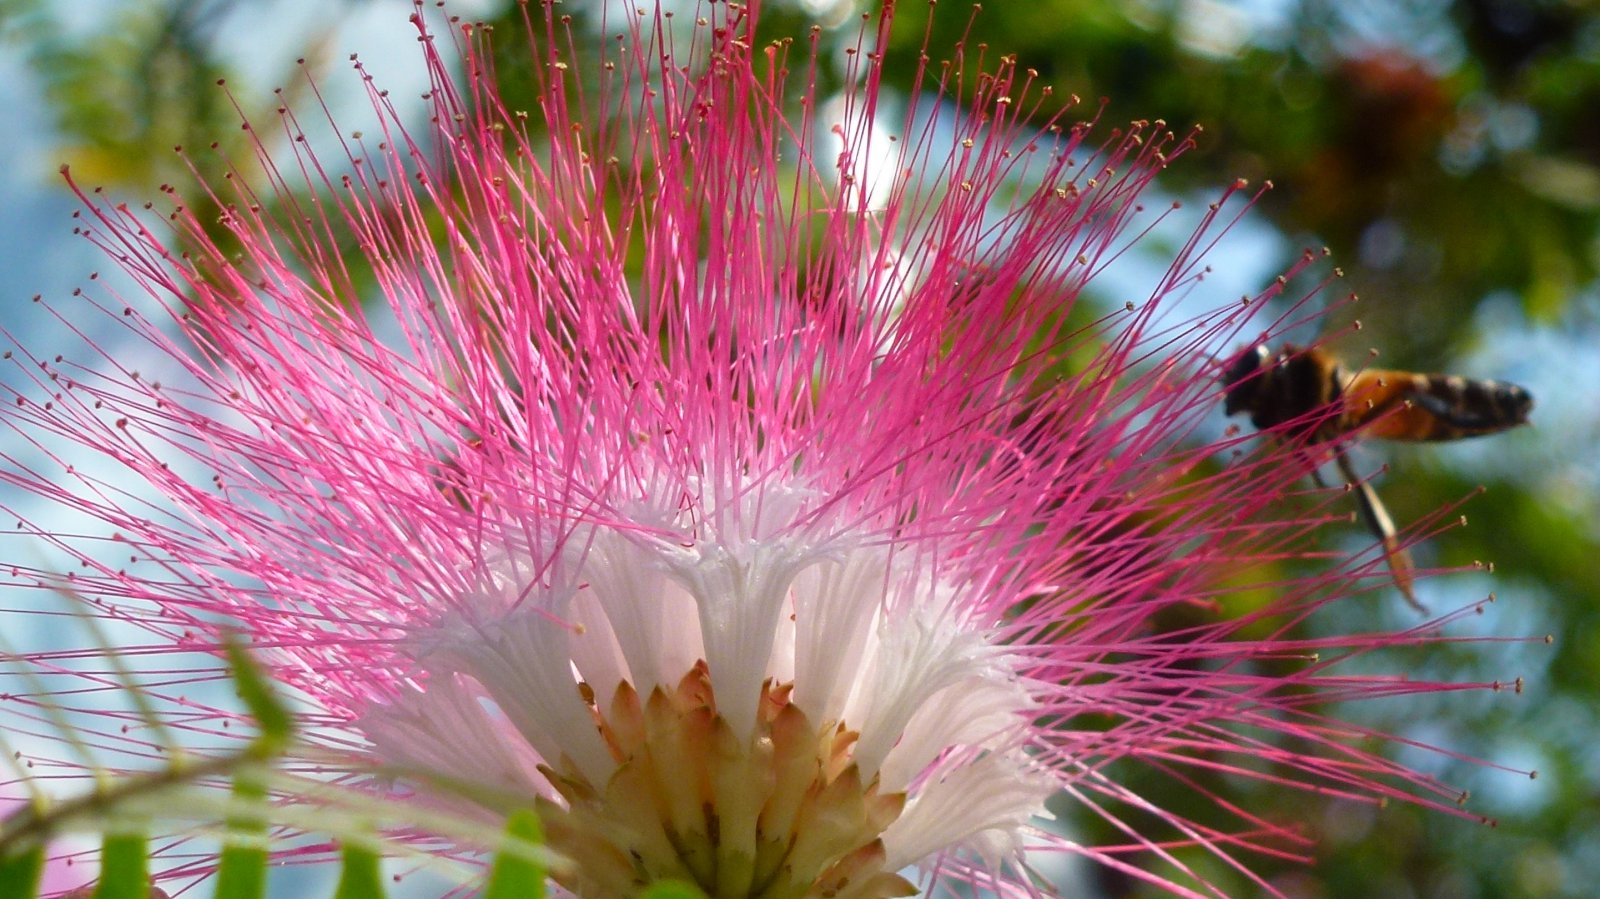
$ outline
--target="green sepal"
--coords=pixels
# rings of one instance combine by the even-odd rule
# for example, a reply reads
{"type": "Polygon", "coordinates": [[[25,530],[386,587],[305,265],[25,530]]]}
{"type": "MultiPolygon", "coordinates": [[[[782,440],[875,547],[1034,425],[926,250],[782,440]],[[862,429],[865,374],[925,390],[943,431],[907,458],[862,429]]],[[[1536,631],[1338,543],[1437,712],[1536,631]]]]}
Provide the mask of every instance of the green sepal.
{"type": "Polygon", "coordinates": [[[636,899],[707,899],[706,894],[695,886],[681,881],[664,880],[655,882],[639,893],[636,899]]]}

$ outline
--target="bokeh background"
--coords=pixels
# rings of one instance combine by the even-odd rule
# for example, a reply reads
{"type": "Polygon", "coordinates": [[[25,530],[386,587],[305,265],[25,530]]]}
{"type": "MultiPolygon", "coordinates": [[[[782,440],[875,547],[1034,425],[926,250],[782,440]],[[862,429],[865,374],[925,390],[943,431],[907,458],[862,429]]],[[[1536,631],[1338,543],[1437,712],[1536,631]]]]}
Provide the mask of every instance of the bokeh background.
{"type": "MultiPolygon", "coordinates": [[[[1197,210],[1237,177],[1275,185],[1213,261],[1216,298],[1253,293],[1306,248],[1329,247],[1344,276],[1326,295],[1330,305],[1352,291],[1362,298],[1317,326],[1352,358],[1379,347],[1386,366],[1516,380],[1536,394],[1535,427],[1487,440],[1432,447],[1362,447],[1362,467],[1390,466],[1379,487],[1398,522],[1415,522],[1486,487],[1463,507],[1470,525],[1437,535],[1417,550],[1424,566],[1495,565],[1425,581],[1420,596],[1437,612],[1496,596],[1483,614],[1454,626],[1454,633],[1534,639],[1393,652],[1371,663],[1459,681],[1525,681],[1522,695],[1467,693],[1366,705],[1340,713],[1462,754],[1463,760],[1393,750],[1472,795],[1467,807],[1498,822],[1494,828],[1397,804],[1380,809],[1221,781],[1209,786],[1280,819],[1298,821],[1318,840],[1318,866],[1264,864],[1279,889],[1304,897],[1580,897],[1600,894],[1600,283],[1600,15],[1578,0],[1237,0],[1029,0],[972,7],[945,4],[901,3],[889,79],[908,88],[925,28],[937,48],[965,44],[1012,55],[1103,125],[1159,117],[1179,129],[1203,125],[1199,144],[1163,177],[1160,189],[1197,210]]],[[[67,293],[105,262],[70,234],[73,203],[56,171],[66,161],[82,181],[137,201],[187,179],[173,145],[243,152],[237,109],[264,119],[279,102],[310,103],[296,59],[318,76],[342,125],[358,128],[365,102],[345,67],[353,51],[402,106],[423,90],[406,0],[0,0],[0,107],[6,110],[0,172],[0,324],[35,345],[60,331],[30,314],[32,293],[67,293]]],[[[842,47],[870,3],[768,0],[763,29],[771,36],[804,34],[814,23],[842,47]]],[[[1395,596],[1377,593],[1334,609],[1309,626],[1329,631],[1407,628],[1419,621],[1395,596]]],[[[474,0],[450,8],[519,34],[520,15],[510,3],[474,0]]],[[[1084,888],[1093,897],[1142,896],[1139,885],[1099,871],[1084,888]]],[[[518,95],[520,40],[502,40],[506,93],[518,95]]],[[[1325,536],[1328,547],[1358,549],[1368,541],[1355,527],[1325,536]]],[[[1216,882],[1242,896],[1254,892],[1228,871],[1210,871],[1216,882]]],[[[580,28],[603,4],[567,3],[580,28]]]]}

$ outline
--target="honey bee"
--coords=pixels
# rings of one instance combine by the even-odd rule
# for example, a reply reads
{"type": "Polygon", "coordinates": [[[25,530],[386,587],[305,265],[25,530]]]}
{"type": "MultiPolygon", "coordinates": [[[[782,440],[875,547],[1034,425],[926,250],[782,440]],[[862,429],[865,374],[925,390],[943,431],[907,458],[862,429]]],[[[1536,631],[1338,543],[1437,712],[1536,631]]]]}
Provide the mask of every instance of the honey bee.
{"type": "MultiPolygon", "coordinates": [[[[1234,358],[1223,376],[1226,415],[1247,412],[1257,430],[1271,430],[1284,440],[1307,446],[1349,434],[1403,441],[1445,441],[1496,433],[1526,423],[1534,400],[1524,388],[1505,382],[1370,368],[1351,371],[1326,350],[1284,344],[1275,355],[1266,345],[1257,345],[1234,358]]],[[[1410,605],[1424,612],[1413,591],[1412,562],[1396,537],[1394,523],[1369,481],[1356,475],[1341,446],[1332,453],[1344,479],[1357,496],[1361,519],[1380,542],[1395,584],[1410,605]]]]}

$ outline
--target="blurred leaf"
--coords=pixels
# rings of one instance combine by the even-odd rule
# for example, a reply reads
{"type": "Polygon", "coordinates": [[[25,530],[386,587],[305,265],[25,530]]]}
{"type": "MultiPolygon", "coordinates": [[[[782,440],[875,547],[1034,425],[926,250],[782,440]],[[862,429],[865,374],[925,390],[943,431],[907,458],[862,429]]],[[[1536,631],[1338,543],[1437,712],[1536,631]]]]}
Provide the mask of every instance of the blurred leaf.
{"type": "Polygon", "coordinates": [[[381,875],[379,855],[358,843],[346,841],[341,848],[341,873],[334,899],[384,899],[386,892],[381,875]]]}
{"type": "Polygon", "coordinates": [[[495,854],[484,895],[486,899],[543,899],[545,884],[545,867],[536,854],[544,845],[542,826],[536,814],[530,810],[519,810],[511,814],[507,821],[505,833],[511,840],[495,854]]]}
{"type": "Polygon", "coordinates": [[[293,720],[287,710],[278,700],[272,687],[238,641],[229,641],[225,648],[230,671],[239,694],[260,729],[256,739],[259,751],[268,756],[281,752],[291,740],[294,730],[293,720]]]}
{"type": "Polygon", "coordinates": [[[13,855],[0,854],[0,899],[33,899],[37,894],[46,858],[46,850],[43,844],[36,844],[23,852],[13,855]]]}
{"type": "Polygon", "coordinates": [[[183,169],[171,150],[180,145],[204,145],[219,135],[238,130],[228,126],[234,113],[215,84],[227,74],[212,57],[216,45],[210,34],[218,21],[218,6],[189,0],[169,0],[146,4],[115,4],[104,12],[93,35],[83,39],[56,28],[46,38],[43,24],[34,45],[34,68],[44,80],[61,129],[70,144],[65,159],[89,184],[148,185],[174,179],[183,169]]]}
{"type": "Polygon", "coordinates": [[[92,899],[149,899],[150,887],[147,867],[148,845],[145,835],[141,834],[109,834],[103,839],[100,875],[92,899]]]}
{"type": "MultiPolygon", "coordinates": [[[[233,793],[235,801],[246,808],[230,818],[217,876],[215,899],[261,899],[265,896],[268,860],[266,819],[263,814],[253,812],[251,808],[265,803],[267,792],[257,776],[247,769],[236,776],[233,793]]],[[[230,660],[234,663],[241,694],[248,695],[247,678],[243,673],[251,668],[236,645],[229,645],[230,660]]]]}

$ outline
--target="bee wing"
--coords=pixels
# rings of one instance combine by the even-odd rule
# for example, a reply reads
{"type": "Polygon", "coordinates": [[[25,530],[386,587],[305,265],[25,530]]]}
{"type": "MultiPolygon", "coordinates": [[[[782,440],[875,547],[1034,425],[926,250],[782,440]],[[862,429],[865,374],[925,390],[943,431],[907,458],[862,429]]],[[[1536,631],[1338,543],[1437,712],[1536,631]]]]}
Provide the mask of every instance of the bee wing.
{"type": "Polygon", "coordinates": [[[1370,483],[1355,473],[1343,451],[1336,453],[1336,460],[1341,472],[1356,494],[1361,517],[1366,526],[1381,543],[1386,563],[1397,588],[1410,606],[1423,614],[1427,609],[1416,598],[1413,587],[1414,579],[1412,573],[1414,567],[1408,552],[1400,545],[1392,519],[1370,483]]]}

